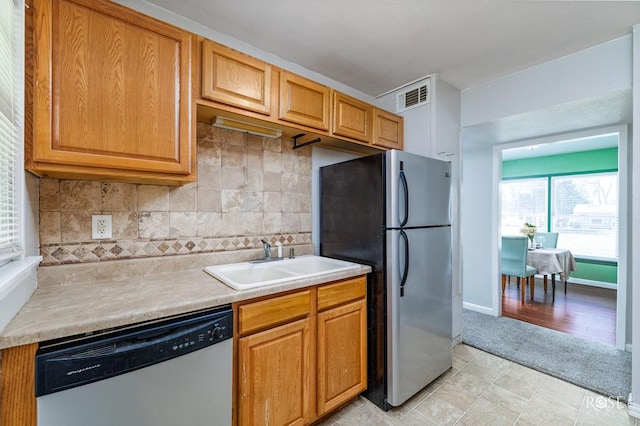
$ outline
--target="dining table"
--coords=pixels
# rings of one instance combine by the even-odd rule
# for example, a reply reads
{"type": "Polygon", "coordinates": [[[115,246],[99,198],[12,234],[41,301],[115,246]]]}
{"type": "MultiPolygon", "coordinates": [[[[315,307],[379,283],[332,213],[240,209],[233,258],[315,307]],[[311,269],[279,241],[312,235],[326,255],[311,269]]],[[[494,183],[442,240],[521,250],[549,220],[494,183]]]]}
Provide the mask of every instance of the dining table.
{"type": "MultiPolygon", "coordinates": [[[[537,274],[544,275],[544,290],[547,291],[547,275],[551,275],[552,281],[552,302],[555,302],[555,283],[556,285],[555,275],[559,273],[561,281],[565,283],[565,294],[566,292],[566,283],[571,272],[577,270],[577,264],[570,250],[559,248],[537,248],[535,249],[529,249],[527,253],[527,264],[534,267],[538,270],[537,274]]],[[[533,287],[532,285],[531,297],[533,300],[533,287]]]]}

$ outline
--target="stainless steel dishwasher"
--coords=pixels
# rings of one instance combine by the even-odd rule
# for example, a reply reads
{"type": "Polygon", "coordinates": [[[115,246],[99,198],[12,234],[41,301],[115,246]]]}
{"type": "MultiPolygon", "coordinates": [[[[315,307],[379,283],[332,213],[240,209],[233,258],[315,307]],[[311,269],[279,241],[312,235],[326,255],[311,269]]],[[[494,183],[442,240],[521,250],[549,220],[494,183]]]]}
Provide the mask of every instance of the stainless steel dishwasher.
{"type": "Polygon", "coordinates": [[[172,426],[176,425],[197,426],[231,426],[232,394],[232,344],[233,324],[231,307],[225,307],[145,324],[102,332],[80,338],[44,342],[36,354],[36,380],[37,418],[39,426],[172,426]]]}

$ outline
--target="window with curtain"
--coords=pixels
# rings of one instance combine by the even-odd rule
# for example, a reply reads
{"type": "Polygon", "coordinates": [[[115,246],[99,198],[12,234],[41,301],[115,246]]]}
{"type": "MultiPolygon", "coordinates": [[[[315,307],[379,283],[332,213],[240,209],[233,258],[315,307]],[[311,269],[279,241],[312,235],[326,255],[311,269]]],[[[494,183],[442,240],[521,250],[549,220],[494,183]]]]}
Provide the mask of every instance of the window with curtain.
{"type": "Polygon", "coordinates": [[[5,264],[20,254],[21,248],[19,229],[20,224],[19,220],[22,213],[20,206],[22,178],[23,114],[23,72],[24,68],[23,55],[23,25],[24,15],[22,1],[6,0],[0,0],[0,59],[0,117],[0,265],[5,264]]]}
{"type": "Polygon", "coordinates": [[[618,235],[618,176],[616,172],[551,177],[551,207],[551,230],[560,233],[562,246],[570,249],[574,255],[612,259],[617,259],[618,235]]]}
{"type": "Polygon", "coordinates": [[[505,180],[500,183],[501,210],[502,214],[501,219],[502,235],[520,235],[520,230],[526,222],[532,223],[540,229],[547,230],[547,214],[548,186],[546,178],[532,178],[530,179],[523,179],[505,180]]]}

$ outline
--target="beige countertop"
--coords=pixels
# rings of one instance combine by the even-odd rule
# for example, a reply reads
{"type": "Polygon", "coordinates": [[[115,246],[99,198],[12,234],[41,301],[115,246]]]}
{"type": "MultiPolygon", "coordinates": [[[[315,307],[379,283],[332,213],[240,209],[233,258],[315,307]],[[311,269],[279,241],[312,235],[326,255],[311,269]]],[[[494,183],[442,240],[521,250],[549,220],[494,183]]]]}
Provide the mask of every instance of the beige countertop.
{"type": "MultiPolygon", "coordinates": [[[[370,273],[371,268],[366,266],[356,269],[313,277],[265,287],[239,291],[230,288],[202,270],[207,265],[241,262],[256,257],[256,252],[246,250],[241,253],[229,252],[144,259],[46,267],[40,268],[38,288],[20,311],[0,334],[0,349],[122,326],[223,305],[240,301],[370,273]]],[[[295,252],[303,254],[310,252],[311,247],[298,247],[295,252]]]]}

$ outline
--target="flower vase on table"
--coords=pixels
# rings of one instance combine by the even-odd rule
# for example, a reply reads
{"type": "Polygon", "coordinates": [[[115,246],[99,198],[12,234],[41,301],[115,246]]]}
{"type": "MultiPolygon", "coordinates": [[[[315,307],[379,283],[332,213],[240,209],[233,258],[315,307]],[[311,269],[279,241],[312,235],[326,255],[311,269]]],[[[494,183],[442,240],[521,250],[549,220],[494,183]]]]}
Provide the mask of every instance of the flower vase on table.
{"type": "Polygon", "coordinates": [[[519,231],[524,235],[528,237],[529,241],[529,249],[534,249],[534,245],[533,240],[537,230],[535,225],[528,222],[525,222],[523,227],[519,231]]]}

